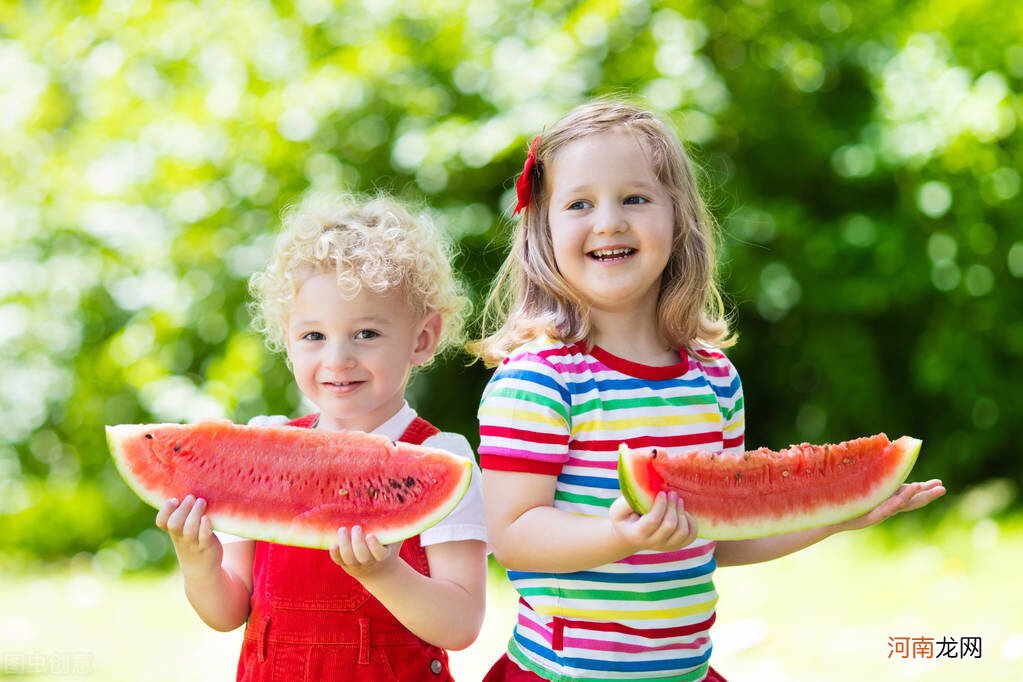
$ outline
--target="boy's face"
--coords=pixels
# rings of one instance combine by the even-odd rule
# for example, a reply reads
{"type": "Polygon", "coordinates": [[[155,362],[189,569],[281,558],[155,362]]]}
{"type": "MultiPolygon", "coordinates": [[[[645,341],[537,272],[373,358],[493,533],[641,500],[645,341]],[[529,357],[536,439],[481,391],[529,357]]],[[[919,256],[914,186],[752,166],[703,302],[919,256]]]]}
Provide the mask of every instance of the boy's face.
{"type": "Polygon", "coordinates": [[[396,413],[403,404],[405,387],[411,368],[430,359],[436,347],[440,331],[441,317],[436,312],[421,320],[408,307],[400,290],[379,294],[364,289],[352,299],[341,298],[334,274],[317,274],[306,280],[295,297],[285,331],[287,351],[300,391],[322,411],[318,429],[372,431],[396,413]]]}

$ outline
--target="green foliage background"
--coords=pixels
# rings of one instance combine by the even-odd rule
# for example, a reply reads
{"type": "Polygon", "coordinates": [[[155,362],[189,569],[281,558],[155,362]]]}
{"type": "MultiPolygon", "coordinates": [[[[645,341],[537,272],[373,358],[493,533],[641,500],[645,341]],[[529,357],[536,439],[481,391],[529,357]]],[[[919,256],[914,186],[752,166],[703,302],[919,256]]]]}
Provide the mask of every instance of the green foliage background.
{"type": "MultiPolygon", "coordinates": [[[[730,353],[744,378],[748,446],[845,439],[879,431],[923,437],[926,445],[915,476],[942,476],[953,492],[989,478],[1008,478],[1006,504],[1020,479],[1023,235],[1020,189],[1023,59],[1023,5],[992,0],[675,2],[428,0],[331,4],[325,0],[171,2],[0,3],[0,424],[0,553],[48,560],[87,551],[118,568],[166,560],[167,543],[152,526],[153,514],[118,480],[104,443],[103,424],[298,413],[299,400],[283,360],[269,354],[248,326],[246,278],[265,258],[282,209],[309,191],[391,191],[427,204],[462,247],[458,264],[479,301],[504,252],[512,185],[529,139],[580,101],[608,92],[635,96],[670,116],[704,172],[705,190],[722,229],[723,276],[741,341],[730,353]]],[[[475,406],[489,372],[456,356],[414,381],[412,400],[424,416],[475,441],[475,406]]]]}

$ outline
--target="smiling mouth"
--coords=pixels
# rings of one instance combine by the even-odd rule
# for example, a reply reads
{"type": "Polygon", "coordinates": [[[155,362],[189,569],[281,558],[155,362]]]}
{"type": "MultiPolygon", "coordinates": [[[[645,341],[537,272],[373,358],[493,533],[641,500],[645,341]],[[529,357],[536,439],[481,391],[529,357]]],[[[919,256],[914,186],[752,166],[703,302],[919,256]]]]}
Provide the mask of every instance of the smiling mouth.
{"type": "Polygon", "coordinates": [[[636,253],[636,249],[628,247],[614,247],[616,248],[598,249],[587,252],[587,256],[593,259],[601,262],[605,262],[622,260],[636,253]]]}

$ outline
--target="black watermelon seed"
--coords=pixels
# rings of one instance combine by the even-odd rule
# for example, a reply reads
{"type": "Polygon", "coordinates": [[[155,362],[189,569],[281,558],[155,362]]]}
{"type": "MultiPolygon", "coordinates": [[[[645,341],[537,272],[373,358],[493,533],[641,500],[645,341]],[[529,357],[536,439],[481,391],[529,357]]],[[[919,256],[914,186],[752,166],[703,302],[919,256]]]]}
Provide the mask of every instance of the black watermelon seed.
{"type": "Polygon", "coordinates": [[[148,439],[152,440],[154,438],[153,434],[149,433],[147,433],[146,435],[145,433],[145,438],[148,439]]]}
{"type": "Polygon", "coordinates": [[[395,479],[389,479],[389,484],[392,489],[397,489],[401,487],[401,482],[395,479]]]}
{"type": "Polygon", "coordinates": [[[412,487],[415,483],[415,479],[411,476],[409,476],[405,478],[404,482],[406,487],[412,487]]]}
{"type": "Polygon", "coordinates": [[[181,448],[181,446],[179,443],[175,443],[175,444],[173,447],[173,451],[175,452],[179,452],[181,448]]]}

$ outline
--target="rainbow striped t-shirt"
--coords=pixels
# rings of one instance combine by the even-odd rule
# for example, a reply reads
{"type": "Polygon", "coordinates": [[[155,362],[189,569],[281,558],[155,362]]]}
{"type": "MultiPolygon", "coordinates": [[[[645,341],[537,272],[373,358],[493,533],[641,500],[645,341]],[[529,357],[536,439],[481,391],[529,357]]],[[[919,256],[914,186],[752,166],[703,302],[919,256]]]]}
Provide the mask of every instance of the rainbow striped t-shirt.
{"type": "MultiPolygon", "coordinates": [[[[616,468],[619,443],[672,450],[700,449],[739,454],[743,450],[744,416],[742,390],[737,371],[722,353],[710,350],[681,355],[679,364],[655,368],[621,359],[597,347],[539,339],[519,347],[499,366],[484,392],[479,410],[481,466],[485,469],[538,473],[557,476],[554,507],[577,515],[606,516],[611,503],[620,495],[616,468]]],[[[712,580],[715,543],[699,539],[683,549],[670,553],[642,552],[613,563],[574,573],[507,572],[520,597],[517,624],[507,649],[512,660],[546,679],[561,681],[603,680],[698,681],[706,674],[712,647],[708,631],[714,620],[717,597],[712,580]]]]}

